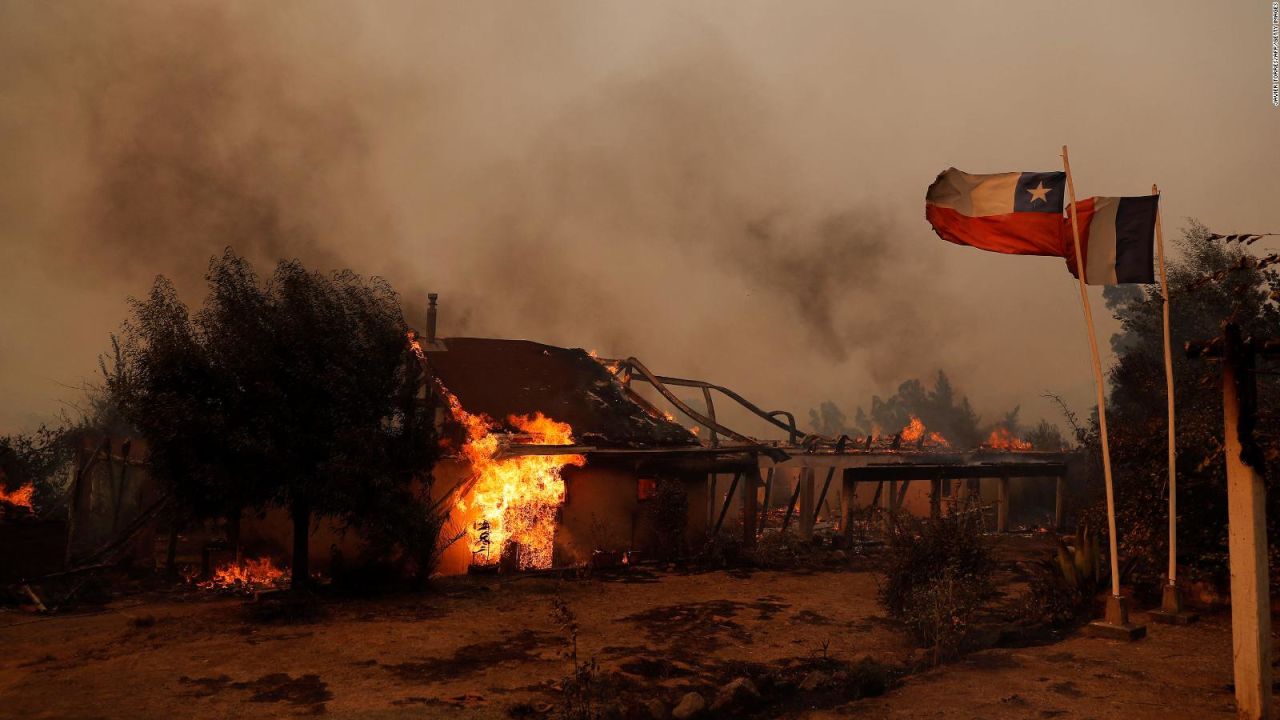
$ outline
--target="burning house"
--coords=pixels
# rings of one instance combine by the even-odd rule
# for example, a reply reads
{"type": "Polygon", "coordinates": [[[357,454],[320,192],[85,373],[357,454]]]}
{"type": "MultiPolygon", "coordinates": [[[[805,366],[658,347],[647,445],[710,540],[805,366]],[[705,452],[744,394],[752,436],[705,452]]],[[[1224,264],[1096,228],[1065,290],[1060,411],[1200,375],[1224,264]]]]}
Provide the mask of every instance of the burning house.
{"type": "MultiPolygon", "coordinates": [[[[436,306],[432,295],[425,334],[410,333],[410,348],[425,373],[419,399],[435,408],[443,455],[433,468],[431,488],[435,506],[448,509],[441,573],[540,569],[692,551],[709,536],[733,529],[750,546],[762,532],[793,528],[806,536],[820,518],[847,530],[856,509],[874,506],[929,515],[958,498],[984,498],[994,507],[997,530],[1008,528],[1009,483],[1012,478],[1057,478],[1056,520],[1060,523],[1065,464],[1062,453],[1035,453],[1019,439],[995,434],[979,449],[957,449],[914,417],[901,431],[872,438],[829,438],[800,431],[791,412],[763,410],[730,389],[703,381],[656,375],[635,358],[605,360],[585,350],[522,340],[435,336],[436,306]],[[734,430],[717,419],[714,395],[777,429],[786,440],[761,440],[734,430]],[[701,394],[700,408],[691,406],[676,390],[701,394]],[[682,419],[656,406],[663,401],[682,419]],[[982,489],[982,478],[998,481],[982,489]]],[[[326,567],[325,547],[335,556],[358,557],[361,540],[320,526],[312,536],[316,567],[326,567]]],[[[248,522],[242,532],[247,545],[272,545],[282,555],[290,543],[284,514],[274,522],[248,522]]]]}
{"type": "Polygon", "coordinates": [[[647,512],[662,485],[674,485],[687,499],[685,544],[705,534],[706,473],[722,461],[698,452],[702,449],[694,433],[630,394],[604,366],[582,349],[568,349],[522,340],[449,338],[428,341],[423,354],[434,381],[446,396],[451,417],[444,424],[451,456],[436,465],[435,480],[454,503],[453,521],[466,536],[446,553],[443,571],[490,566],[503,562],[525,569],[586,562],[596,553],[648,552],[654,544],[653,512],[647,512]]]}

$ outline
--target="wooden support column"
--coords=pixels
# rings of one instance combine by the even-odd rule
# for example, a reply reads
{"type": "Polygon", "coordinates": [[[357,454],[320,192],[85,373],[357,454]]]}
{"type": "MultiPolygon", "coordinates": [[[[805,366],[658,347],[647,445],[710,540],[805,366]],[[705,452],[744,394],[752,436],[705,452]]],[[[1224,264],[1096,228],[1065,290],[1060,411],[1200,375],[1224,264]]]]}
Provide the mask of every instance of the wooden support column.
{"type": "Polygon", "coordinates": [[[767,525],[767,518],[769,510],[771,506],[773,483],[776,470],[776,466],[771,466],[768,471],[765,478],[758,526],[761,532],[767,525]]]}
{"type": "Polygon", "coordinates": [[[1065,476],[1058,476],[1055,481],[1054,529],[1059,532],[1064,529],[1065,511],[1065,497],[1066,481],[1065,476]]]}
{"type": "Polygon", "coordinates": [[[851,542],[853,534],[853,521],[856,502],[856,484],[847,473],[842,473],[841,500],[841,532],[847,542],[851,542]]]}
{"type": "Polygon", "coordinates": [[[936,477],[931,480],[930,503],[930,518],[937,521],[941,516],[941,498],[943,482],[942,477],[936,477]]]}
{"type": "Polygon", "coordinates": [[[1234,678],[1237,716],[1243,720],[1259,720],[1271,717],[1272,693],[1271,630],[1266,522],[1266,499],[1262,455],[1253,438],[1256,391],[1253,348],[1242,343],[1238,326],[1230,324],[1225,327],[1223,351],[1223,389],[1224,433],[1227,482],[1234,678]]]}
{"type": "Polygon", "coordinates": [[[805,539],[811,539],[815,522],[815,473],[812,467],[803,467],[800,472],[798,480],[800,484],[800,511],[799,524],[800,536],[805,539]]]}
{"type": "Polygon", "coordinates": [[[718,475],[711,472],[708,477],[707,508],[707,526],[711,527],[716,518],[716,508],[718,500],[717,495],[717,485],[718,475]]]}
{"type": "Polygon", "coordinates": [[[757,491],[761,484],[761,479],[758,461],[744,474],[743,495],[743,539],[744,547],[751,548],[756,545],[756,527],[758,510],[757,491]]]}
{"type": "Polygon", "coordinates": [[[996,532],[1001,533],[1008,533],[1009,521],[1010,479],[1007,474],[1002,474],[998,479],[996,532]]]}
{"type": "Polygon", "coordinates": [[[732,481],[727,492],[717,519],[712,532],[713,535],[718,535],[731,505],[735,491],[739,483],[739,480],[743,473],[737,471],[733,476],[732,481]]]}
{"type": "Polygon", "coordinates": [[[785,533],[789,528],[792,518],[795,513],[803,484],[802,480],[803,468],[796,471],[795,480],[795,486],[790,496],[786,511],[785,511],[781,530],[785,533]]]}

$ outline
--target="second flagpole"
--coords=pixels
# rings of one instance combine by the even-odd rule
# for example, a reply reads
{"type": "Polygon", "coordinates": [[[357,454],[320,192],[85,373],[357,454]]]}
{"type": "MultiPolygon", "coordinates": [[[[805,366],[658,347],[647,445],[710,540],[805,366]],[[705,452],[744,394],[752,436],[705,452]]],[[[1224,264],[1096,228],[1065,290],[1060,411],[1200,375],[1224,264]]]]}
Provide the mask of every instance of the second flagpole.
{"type": "Polygon", "coordinates": [[[1062,156],[1070,198],[1070,217],[1074,241],[1074,250],[1079,288],[1089,339],[1096,391],[1109,529],[1109,548],[1111,572],[1112,602],[1108,603],[1107,622],[1122,626],[1127,620],[1120,594],[1120,580],[1114,495],[1106,417],[1104,382],[1092,314],[1086,290],[1085,275],[1075,203],[1076,199],[1068,155],[1068,149],[1065,144],[1062,148],[1062,156]]]}
{"type": "MultiPolygon", "coordinates": [[[[1176,588],[1177,515],[1176,494],[1176,443],[1174,385],[1172,361],[1170,329],[1170,306],[1159,209],[1156,210],[1155,233],[1163,306],[1164,355],[1167,392],[1168,432],[1169,552],[1168,585],[1176,588]]],[[[1152,195],[1159,195],[1158,187],[1152,184],[1152,195]]]]}

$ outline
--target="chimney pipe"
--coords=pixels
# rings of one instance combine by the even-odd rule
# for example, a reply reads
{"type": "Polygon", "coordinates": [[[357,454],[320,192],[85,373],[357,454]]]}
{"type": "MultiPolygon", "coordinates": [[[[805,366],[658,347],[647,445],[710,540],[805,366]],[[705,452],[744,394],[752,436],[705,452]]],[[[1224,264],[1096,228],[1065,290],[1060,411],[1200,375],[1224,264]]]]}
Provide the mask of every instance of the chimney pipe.
{"type": "Polygon", "coordinates": [[[428,293],[428,300],[429,302],[427,312],[426,339],[428,344],[433,344],[436,339],[437,309],[437,303],[438,293],[428,293]]]}

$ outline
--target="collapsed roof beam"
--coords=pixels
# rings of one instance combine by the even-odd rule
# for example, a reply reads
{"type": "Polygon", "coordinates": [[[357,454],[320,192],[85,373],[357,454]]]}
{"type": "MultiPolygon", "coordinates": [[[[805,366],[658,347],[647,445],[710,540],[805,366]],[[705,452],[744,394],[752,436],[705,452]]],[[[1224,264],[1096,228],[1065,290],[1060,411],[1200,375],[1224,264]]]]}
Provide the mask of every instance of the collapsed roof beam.
{"type": "Polygon", "coordinates": [[[802,438],[806,445],[813,436],[802,433],[797,427],[795,417],[791,412],[783,410],[766,411],[752,403],[731,389],[705,381],[657,375],[651,372],[635,356],[623,360],[602,362],[617,362],[619,373],[624,373],[629,381],[633,369],[669,401],[693,420],[711,429],[714,439],[717,432],[743,442],[755,442],[755,440],[730,429],[716,421],[710,391],[715,389],[760,418],[788,433],[789,442],[795,443],[802,438]],[[707,416],[695,411],[673,394],[667,386],[689,387],[702,389],[708,408],[707,416]],[[785,422],[778,417],[786,418],[785,422]]]}

